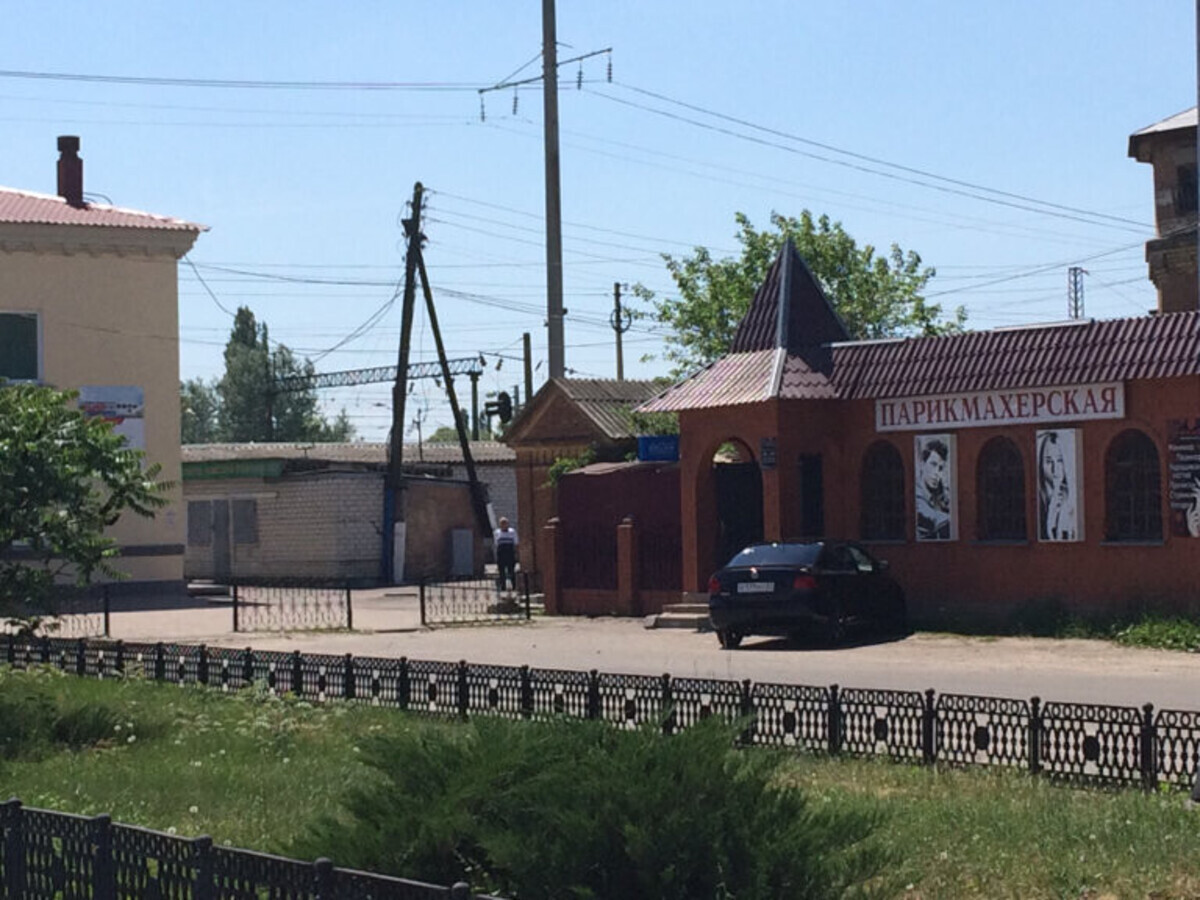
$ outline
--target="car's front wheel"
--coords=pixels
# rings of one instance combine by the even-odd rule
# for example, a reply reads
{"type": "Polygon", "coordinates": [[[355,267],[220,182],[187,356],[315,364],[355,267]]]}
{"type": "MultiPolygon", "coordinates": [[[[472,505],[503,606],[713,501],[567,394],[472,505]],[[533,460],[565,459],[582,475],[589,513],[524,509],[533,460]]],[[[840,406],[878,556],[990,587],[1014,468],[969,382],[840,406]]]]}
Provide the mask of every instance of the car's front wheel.
{"type": "Polygon", "coordinates": [[[740,646],[743,636],[741,632],[732,628],[717,629],[717,636],[721,647],[728,650],[736,649],[740,646]]]}

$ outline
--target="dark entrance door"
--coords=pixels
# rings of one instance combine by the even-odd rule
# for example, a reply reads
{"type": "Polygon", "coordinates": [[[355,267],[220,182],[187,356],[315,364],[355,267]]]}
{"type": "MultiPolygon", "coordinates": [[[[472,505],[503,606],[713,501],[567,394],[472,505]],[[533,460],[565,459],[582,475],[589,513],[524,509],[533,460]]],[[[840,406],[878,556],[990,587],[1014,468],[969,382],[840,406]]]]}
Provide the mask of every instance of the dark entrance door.
{"type": "Polygon", "coordinates": [[[818,454],[804,454],[799,457],[800,513],[801,535],[806,538],[824,537],[825,528],[824,513],[823,470],[822,457],[818,454]]]}
{"type": "Polygon", "coordinates": [[[215,581],[220,582],[228,581],[231,576],[231,558],[229,500],[213,500],[212,505],[212,519],[213,531],[212,535],[213,575],[215,581]]]}
{"type": "Polygon", "coordinates": [[[757,462],[743,463],[720,463],[713,467],[716,493],[719,530],[714,567],[723,566],[731,557],[745,546],[763,539],[762,477],[757,462]]]}

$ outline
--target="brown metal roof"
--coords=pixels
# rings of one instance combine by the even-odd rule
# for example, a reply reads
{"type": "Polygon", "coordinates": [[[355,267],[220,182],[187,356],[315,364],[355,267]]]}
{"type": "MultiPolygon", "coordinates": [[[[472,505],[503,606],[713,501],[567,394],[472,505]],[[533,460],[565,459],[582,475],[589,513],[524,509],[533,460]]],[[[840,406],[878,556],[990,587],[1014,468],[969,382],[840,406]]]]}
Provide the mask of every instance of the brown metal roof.
{"type": "Polygon", "coordinates": [[[61,197],[0,187],[0,223],[81,226],[94,226],[198,232],[208,229],[204,226],[170,217],[98,204],[88,204],[81,208],[72,207],[61,197]]]}
{"type": "Polygon", "coordinates": [[[564,393],[608,438],[616,440],[629,437],[634,433],[631,414],[633,408],[656,395],[661,389],[661,384],[653,381],[637,380],[582,379],[553,379],[564,393]]]}
{"type": "Polygon", "coordinates": [[[778,396],[783,399],[863,399],[944,394],[967,391],[1177,377],[1200,374],[1200,311],[1101,321],[1081,321],[1016,329],[1006,329],[949,336],[836,344],[831,347],[832,368],[828,375],[813,370],[804,359],[789,353],[776,392],[765,394],[754,390],[771,369],[761,354],[731,354],[640,407],[647,411],[672,411],[732,405],[778,396]]]}
{"type": "MultiPolygon", "coordinates": [[[[304,443],[267,442],[259,443],[195,444],[182,446],[182,461],[186,463],[260,459],[308,459],[326,462],[385,464],[387,459],[388,445],[380,442],[304,443]]],[[[423,462],[447,465],[463,464],[462,450],[457,443],[438,443],[426,442],[421,445],[409,442],[404,445],[404,462],[409,463],[423,462]]],[[[472,457],[477,464],[509,463],[515,460],[515,452],[503,444],[493,441],[471,442],[472,457]]]]}
{"type": "Polygon", "coordinates": [[[752,352],[732,353],[713,363],[639,407],[644,412],[672,411],[731,406],[761,402],[774,396],[774,376],[777,362],[783,352],[775,349],[765,349],[752,352]]]}
{"type": "Polygon", "coordinates": [[[848,339],[848,334],[817,281],[797,251],[790,239],[781,248],[758,289],[746,314],[740,322],[731,346],[732,354],[784,347],[796,355],[805,356],[805,350],[848,339]],[[781,301],[784,305],[782,316],[779,311],[781,301]]]}

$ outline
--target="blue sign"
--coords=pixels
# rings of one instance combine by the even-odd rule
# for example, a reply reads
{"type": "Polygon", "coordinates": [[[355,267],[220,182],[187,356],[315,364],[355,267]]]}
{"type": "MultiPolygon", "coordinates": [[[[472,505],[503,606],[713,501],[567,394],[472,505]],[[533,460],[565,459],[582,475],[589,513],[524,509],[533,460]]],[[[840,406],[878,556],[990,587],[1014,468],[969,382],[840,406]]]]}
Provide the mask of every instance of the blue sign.
{"type": "Polygon", "coordinates": [[[679,435],[651,435],[638,437],[638,461],[655,461],[668,462],[679,461],[679,435]]]}

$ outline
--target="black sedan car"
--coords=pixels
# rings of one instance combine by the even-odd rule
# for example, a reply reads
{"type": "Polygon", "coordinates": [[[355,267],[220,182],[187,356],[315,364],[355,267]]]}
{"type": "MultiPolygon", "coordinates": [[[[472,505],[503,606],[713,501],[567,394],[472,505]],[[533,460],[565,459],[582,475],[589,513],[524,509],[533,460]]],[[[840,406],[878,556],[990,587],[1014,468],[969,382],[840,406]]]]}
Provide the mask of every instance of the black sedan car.
{"type": "Polygon", "coordinates": [[[873,558],[866,550],[853,542],[824,540],[808,542],[760,543],[747,546],[711,577],[709,584],[709,607],[711,620],[723,648],[735,649],[748,634],[802,636],[817,633],[837,643],[851,626],[868,625],[903,634],[908,627],[904,593],[888,573],[886,563],[873,558]]]}

